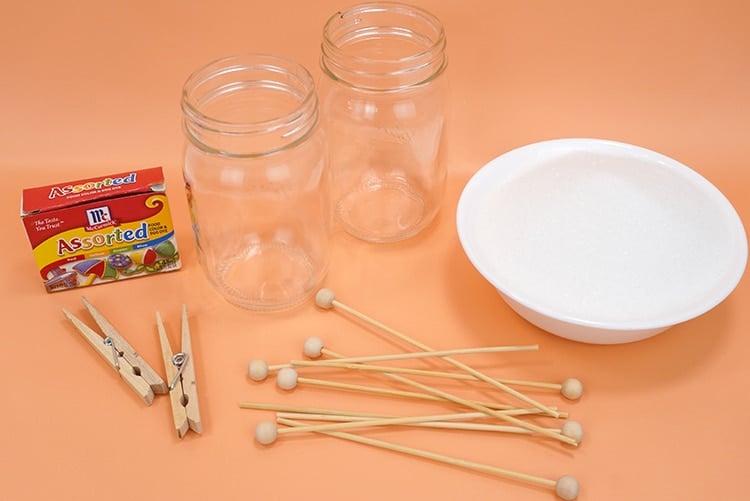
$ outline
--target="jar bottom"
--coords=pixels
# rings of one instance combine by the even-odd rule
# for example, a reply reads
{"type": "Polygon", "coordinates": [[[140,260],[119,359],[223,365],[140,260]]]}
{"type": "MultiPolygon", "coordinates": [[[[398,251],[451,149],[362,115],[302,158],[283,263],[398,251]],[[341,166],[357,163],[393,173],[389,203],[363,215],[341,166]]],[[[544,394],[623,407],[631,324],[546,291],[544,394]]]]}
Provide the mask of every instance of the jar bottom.
{"type": "Polygon", "coordinates": [[[398,241],[411,237],[423,229],[429,222],[425,217],[425,204],[423,198],[406,184],[394,183],[384,183],[372,184],[361,190],[348,193],[339,200],[336,206],[336,216],[346,231],[354,237],[367,241],[381,243],[398,241]]]}
{"type": "Polygon", "coordinates": [[[279,310],[294,306],[311,296],[317,283],[319,277],[315,275],[313,265],[305,250],[276,243],[252,246],[239,255],[222,263],[216,270],[212,279],[216,288],[225,299],[234,304],[251,310],[279,310]]]}

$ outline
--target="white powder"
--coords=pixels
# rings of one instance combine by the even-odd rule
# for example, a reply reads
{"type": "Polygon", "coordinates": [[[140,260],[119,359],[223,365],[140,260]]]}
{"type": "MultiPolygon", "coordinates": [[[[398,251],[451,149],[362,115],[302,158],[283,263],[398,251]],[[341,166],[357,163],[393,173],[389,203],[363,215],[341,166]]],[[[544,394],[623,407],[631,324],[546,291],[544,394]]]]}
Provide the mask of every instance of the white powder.
{"type": "Polygon", "coordinates": [[[473,246],[476,257],[496,285],[528,304],[550,309],[574,319],[593,321],[647,322],[657,316],[678,315],[700,306],[713,288],[727,286],[722,282],[738,246],[734,227],[727,220],[727,207],[717,202],[717,197],[699,189],[683,173],[655,162],[648,163],[623,157],[574,153],[516,174],[484,192],[483,199],[476,201],[477,215],[470,239],[482,244],[473,246]]]}

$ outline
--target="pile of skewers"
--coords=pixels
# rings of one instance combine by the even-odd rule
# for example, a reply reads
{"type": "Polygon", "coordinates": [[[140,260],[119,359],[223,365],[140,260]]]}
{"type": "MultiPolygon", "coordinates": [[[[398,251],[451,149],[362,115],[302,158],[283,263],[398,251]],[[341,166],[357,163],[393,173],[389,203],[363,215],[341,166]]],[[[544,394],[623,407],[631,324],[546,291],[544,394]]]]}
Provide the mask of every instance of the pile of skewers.
{"type": "Polygon", "coordinates": [[[276,420],[260,422],[255,428],[255,438],[260,444],[270,445],[283,435],[313,432],[423,458],[553,489],[562,500],[573,500],[578,496],[579,484],[574,477],[567,475],[552,479],[531,475],[368,437],[351,432],[356,429],[398,425],[522,434],[556,440],[570,447],[577,447],[583,438],[581,423],[567,419],[568,414],[554,407],[542,404],[515,388],[528,387],[557,391],[567,400],[578,400],[583,392],[581,381],[572,378],[556,383],[503,379],[491,377],[455,357],[479,353],[501,353],[536,350],[537,345],[466,348],[438,351],[373,319],[337,300],[331,290],[321,289],[316,296],[316,305],[324,309],[338,309],[414,347],[416,351],[378,355],[349,357],[328,349],[320,338],[310,337],[305,340],[303,351],[307,360],[292,360],[286,364],[269,365],[264,360],[254,359],[248,365],[248,377],[257,382],[266,380],[271,373],[275,373],[277,386],[284,390],[292,390],[300,384],[387,396],[448,403],[456,406],[455,412],[438,414],[399,416],[340,410],[241,401],[240,408],[276,411],[276,420]],[[458,380],[488,385],[524,403],[522,407],[504,403],[477,401],[416,380],[413,376],[438,380],[458,380]],[[381,375],[386,379],[412,389],[406,390],[389,387],[354,384],[335,380],[302,377],[299,372],[308,367],[342,372],[351,371],[381,375]],[[437,370],[391,365],[395,360],[428,359],[445,365],[446,369],[437,370]],[[566,420],[557,428],[544,427],[523,419],[524,416],[540,416],[566,420]]]}

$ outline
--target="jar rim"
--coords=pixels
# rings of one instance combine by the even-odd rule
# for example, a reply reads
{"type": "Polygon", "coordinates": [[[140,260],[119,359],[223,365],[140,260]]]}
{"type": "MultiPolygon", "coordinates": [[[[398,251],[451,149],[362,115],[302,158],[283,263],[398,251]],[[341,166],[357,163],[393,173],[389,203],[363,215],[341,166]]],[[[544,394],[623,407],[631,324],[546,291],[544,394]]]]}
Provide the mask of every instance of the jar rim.
{"type": "Polygon", "coordinates": [[[184,113],[190,116],[192,120],[197,120],[206,125],[211,124],[216,131],[250,132],[255,129],[266,132],[273,129],[285,127],[291,122],[297,121],[304,113],[300,111],[316,105],[317,98],[314,79],[309,71],[305,66],[290,59],[275,55],[262,53],[243,53],[222,57],[209,62],[195,69],[187,78],[183,84],[181,106],[184,113]],[[229,72],[252,68],[269,70],[295,77],[304,91],[304,96],[295,108],[287,113],[269,119],[253,121],[236,121],[220,119],[202,111],[191,94],[196,87],[229,72]]]}
{"type": "MultiPolygon", "coordinates": [[[[419,85],[431,80],[438,76],[445,69],[447,62],[444,52],[447,41],[444,28],[439,18],[427,10],[410,4],[395,2],[384,1],[382,2],[368,2],[355,5],[332,15],[324,25],[323,32],[321,65],[324,72],[337,79],[342,79],[337,71],[333,71],[332,64],[342,69],[341,62],[347,61],[346,73],[365,75],[366,72],[351,70],[350,66],[380,63],[390,65],[399,69],[384,73],[392,75],[414,73],[418,70],[433,66],[439,57],[440,61],[428,78],[411,83],[405,86],[419,85]],[[389,13],[407,16],[415,18],[434,31],[434,37],[429,37],[429,43],[421,50],[401,57],[379,58],[348,53],[332,36],[336,28],[333,24],[340,20],[365,13],[370,14],[389,13]]],[[[371,90],[393,90],[392,88],[368,87],[360,88],[371,90]]],[[[355,17],[354,25],[358,24],[355,17]]]]}
{"type": "Polygon", "coordinates": [[[305,66],[292,60],[276,55],[253,53],[243,53],[224,57],[205,64],[191,73],[184,83],[181,102],[183,130],[187,139],[200,149],[214,154],[236,158],[267,156],[296,146],[305,141],[315,130],[319,120],[318,101],[314,79],[305,66]],[[267,99],[269,90],[273,92],[274,106],[260,107],[245,99],[249,94],[254,99],[267,99]]]}

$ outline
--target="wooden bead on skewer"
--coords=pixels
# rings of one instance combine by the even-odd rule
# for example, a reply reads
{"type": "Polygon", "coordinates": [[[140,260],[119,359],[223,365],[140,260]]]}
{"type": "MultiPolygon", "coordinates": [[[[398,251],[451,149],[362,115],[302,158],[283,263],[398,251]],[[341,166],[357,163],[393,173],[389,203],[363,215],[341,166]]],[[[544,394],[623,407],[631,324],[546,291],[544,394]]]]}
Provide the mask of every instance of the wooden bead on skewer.
{"type": "MultiPolygon", "coordinates": [[[[251,380],[259,382],[263,381],[268,378],[269,373],[279,370],[282,368],[291,366],[288,364],[281,364],[273,366],[269,366],[265,360],[259,359],[253,359],[248,364],[248,375],[251,380]]],[[[303,349],[303,353],[311,358],[318,358],[322,355],[324,350],[322,340],[314,335],[305,340],[303,349]]]]}
{"type": "Polygon", "coordinates": [[[563,423],[561,430],[562,434],[569,437],[573,439],[580,444],[583,438],[583,427],[579,422],[570,420],[563,423]]]}
{"type": "Polygon", "coordinates": [[[249,362],[248,367],[248,374],[250,378],[255,381],[262,381],[266,379],[268,375],[269,371],[269,367],[267,363],[263,360],[259,359],[254,359],[249,362]]]}
{"type": "Polygon", "coordinates": [[[577,379],[573,378],[567,378],[561,385],[561,392],[563,396],[571,400],[575,400],[579,399],[582,395],[583,391],[583,386],[581,382],[577,379]]]}
{"type": "Polygon", "coordinates": [[[248,375],[250,379],[259,382],[264,381],[270,373],[279,371],[284,368],[291,368],[292,364],[282,364],[268,365],[266,361],[261,359],[252,359],[248,365],[248,375]]]}
{"type": "Polygon", "coordinates": [[[298,374],[296,370],[292,368],[283,368],[278,371],[276,379],[277,385],[280,389],[289,390],[294,389],[297,385],[299,379],[298,374]]]}
{"type": "Polygon", "coordinates": [[[306,338],[303,345],[303,354],[308,357],[314,359],[321,357],[324,353],[325,348],[322,339],[316,336],[311,336],[306,338]]]}
{"type": "Polygon", "coordinates": [[[577,498],[580,488],[577,479],[569,475],[564,475],[557,480],[555,484],[555,489],[557,496],[566,501],[571,501],[577,498]]]}
{"type": "Polygon", "coordinates": [[[255,438],[257,442],[263,445],[269,445],[273,443],[277,440],[279,430],[277,426],[274,422],[270,421],[264,421],[257,424],[255,430],[255,438]]]}
{"type": "Polygon", "coordinates": [[[316,305],[324,309],[330,309],[334,308],[336,301],[334,292],[332,290],[325,288],[321,288],[316,294],[315,299],[316,305]]]}

